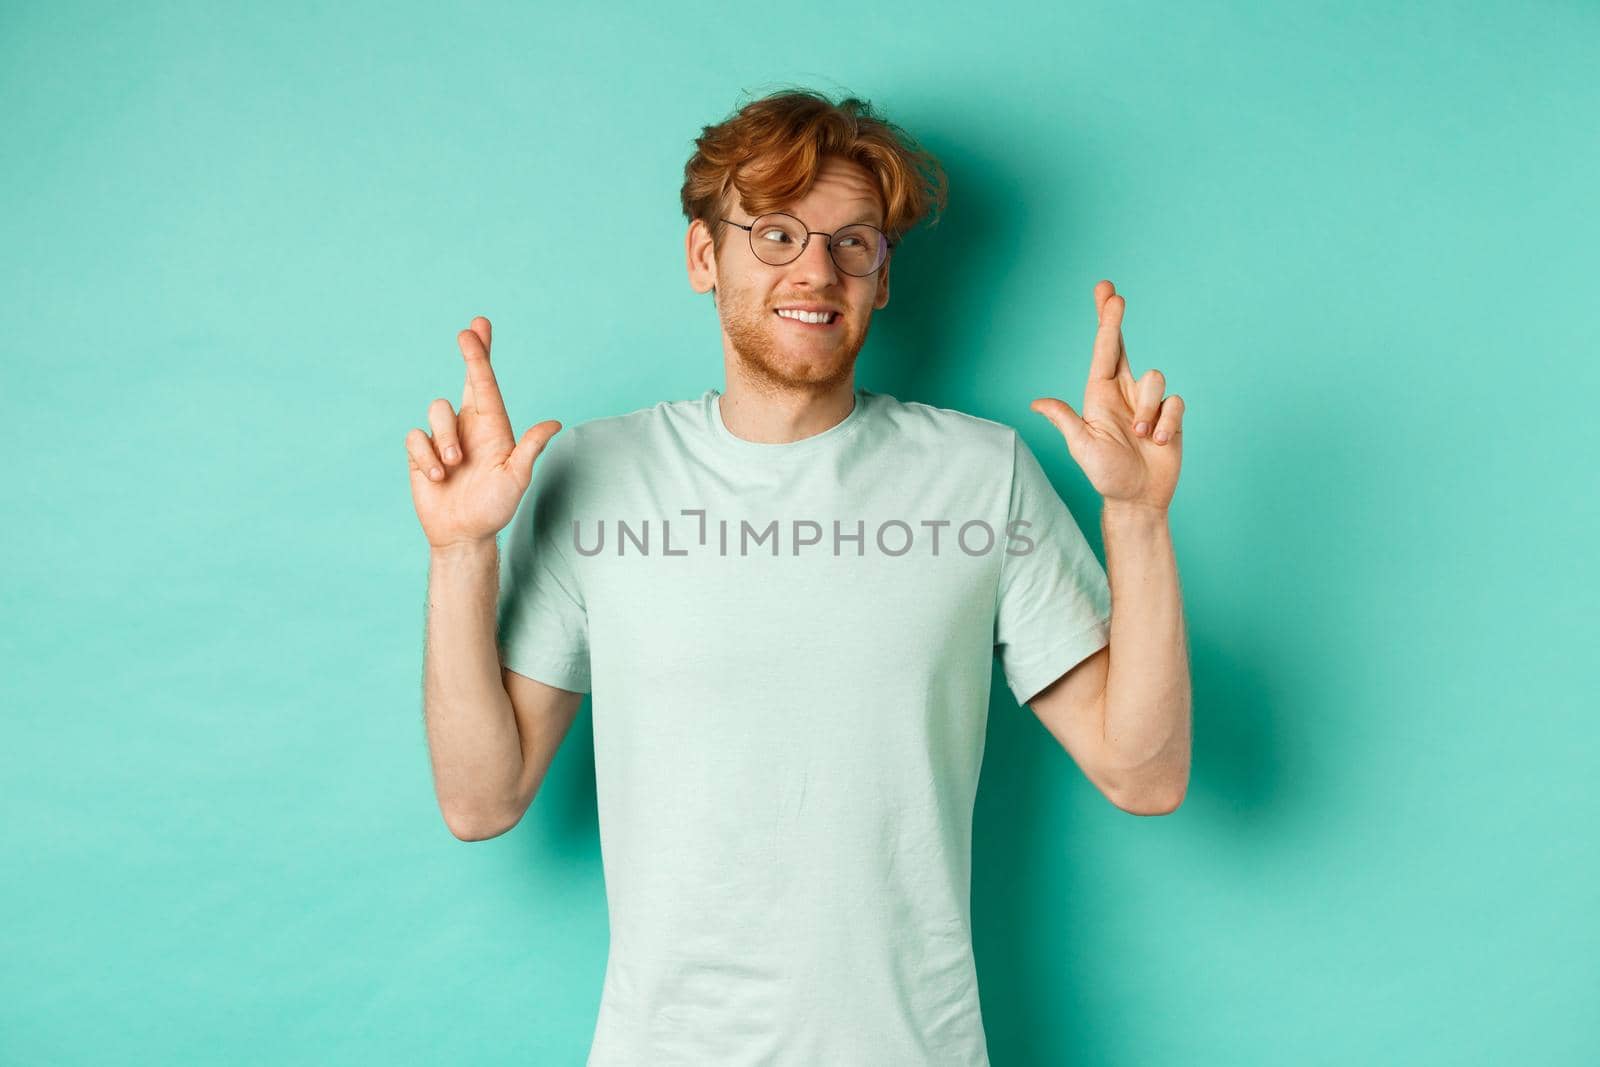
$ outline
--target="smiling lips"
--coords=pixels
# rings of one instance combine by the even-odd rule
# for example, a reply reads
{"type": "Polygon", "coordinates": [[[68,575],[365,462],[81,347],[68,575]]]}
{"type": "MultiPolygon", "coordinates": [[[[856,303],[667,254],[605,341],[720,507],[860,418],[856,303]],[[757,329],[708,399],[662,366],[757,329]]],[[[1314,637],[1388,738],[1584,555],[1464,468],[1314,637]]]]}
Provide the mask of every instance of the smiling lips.
{"type": "Polygon", "coordinates": [[[825,330],[838,324],[842,315],[837,311],[828,311],[810,312],[797,309],[775,309],[774,314],[785,321],[802,328],[817,330],[825,330]],[[827,321],[811,321],[825,317],[827,321]]]}

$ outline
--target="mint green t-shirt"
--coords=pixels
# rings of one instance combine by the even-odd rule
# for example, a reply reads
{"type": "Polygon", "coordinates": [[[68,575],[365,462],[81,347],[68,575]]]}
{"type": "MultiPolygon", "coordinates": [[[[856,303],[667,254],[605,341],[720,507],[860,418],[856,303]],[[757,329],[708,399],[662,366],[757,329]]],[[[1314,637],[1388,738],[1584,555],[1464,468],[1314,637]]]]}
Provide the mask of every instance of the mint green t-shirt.
{"type": "Polygon", "coordinates": [[[794,443],[762,444],[736,437],[723,423],[717,392],[566,427],[547,447],[503,543],[497,641],[507,669],[554,686],[591,694],[599,828],[610,923],[609,953],[589,1065],[799,1065],[988,1064],[969,925],[971,831],[995,655],[1019,705],[1110,641],[1107,574],[1016,430],[994,421],[857,388],[852,412],[834,427],[794,443]]]}

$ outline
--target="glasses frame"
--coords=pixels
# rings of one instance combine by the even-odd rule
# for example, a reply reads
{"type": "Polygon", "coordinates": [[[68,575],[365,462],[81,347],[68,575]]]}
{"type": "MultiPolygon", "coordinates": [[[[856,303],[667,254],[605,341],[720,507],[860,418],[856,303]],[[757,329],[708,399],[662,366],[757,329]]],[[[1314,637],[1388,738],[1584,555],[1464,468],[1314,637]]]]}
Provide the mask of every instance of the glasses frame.
{"type": "Polygon", "coordinates": [[[857,223],[846,225],[831,233],[806,229],[807,224],[797,216],[784,212],[773,211],[758,216],[749,224],[743,224],[722,217],[718,220],[746,231],[752,254],[766,266],[784,266],[797,261],[809,245],[811,236],[824,236],[830,259],[841,272],[852,277],[871,277],[887,264],[898,242],[878,227],[865,223],[857,223]],[[753,230],[755,221],[774,215],[781,215],[792,219],[802,227],[806,235],[798,251],[792,259],[782,264],[772,264],[761,258],[755,247],[753,230]],[[884,260],[865,274],[856,274],[845,269],[833,254],[832,241],[838,233],[859,226],[869,228],[880,234],[885,242],[884,260]]]}

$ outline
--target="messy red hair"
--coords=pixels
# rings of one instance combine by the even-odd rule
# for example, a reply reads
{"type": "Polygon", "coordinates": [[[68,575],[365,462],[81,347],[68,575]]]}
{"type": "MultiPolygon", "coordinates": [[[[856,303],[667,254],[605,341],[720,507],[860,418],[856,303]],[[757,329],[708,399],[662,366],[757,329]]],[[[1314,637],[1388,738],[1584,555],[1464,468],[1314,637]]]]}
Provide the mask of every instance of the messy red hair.
{"type": "Polygon", "coordinates": [[[718,125],[705,126],[684,169],[681,203],[686,220],[700,219],[712,231],[717,248],[727,227],[720,222],[737,194],[739,204],[751,215],[759,215],[805,196],[816,180],[824,157],[835,156],[863,166],[876,186],[885,213],[883,230],[894,243],[932,211],[932,225],[946,204],[947,180],[939,161],[866,101],[852,96],[835,103],[824,94],[810,89],[787,89],[751,101],[718,125]]]}

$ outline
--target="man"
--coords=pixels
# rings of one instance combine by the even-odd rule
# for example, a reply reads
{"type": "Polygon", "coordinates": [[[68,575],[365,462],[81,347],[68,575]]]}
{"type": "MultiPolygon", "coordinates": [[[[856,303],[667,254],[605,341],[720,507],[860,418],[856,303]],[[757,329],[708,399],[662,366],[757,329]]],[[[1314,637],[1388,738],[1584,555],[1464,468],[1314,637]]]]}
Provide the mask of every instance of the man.
{"type": "Polygon", "coordinates": [[[425,707],[437,796],[449,828],[464,841],[493,837],[515,825],[531,802],[586,693],[591,693],[600,832],[612,938],[590,1064],[987,1064],[970,935],[971,823],[995,654],[1019,703],[1028,704],[1110,801],[1139,815],[1173,811],[1189,777],[1190,691],[1178,580],[1166,517],[1179,468],[1182,405],[1154,369],[1134,380],[1120,338],[1124,301],[1106,281],[1094,290],[1100,318],[1082,416],[1059,399],[1034,400],[1101,495],[1109,578],[1023,440],[1008,425],[856,388],[853,369],[873,311],[887,306],[892,244],[943,195],[942,172],[865,104],[797,91],[757,100],[698,139],[683,190],[690,286],[712,294],[722,327],[726,390],[562,428],[547,419],[515,441],[490,364],[491,324],[481,316],[458,336],[468,375],[458,414],[441,398],[407,440],[414,500],[431,549],[425,707]],[[502,562],[495,537],[510,523],[502,562]]]}

